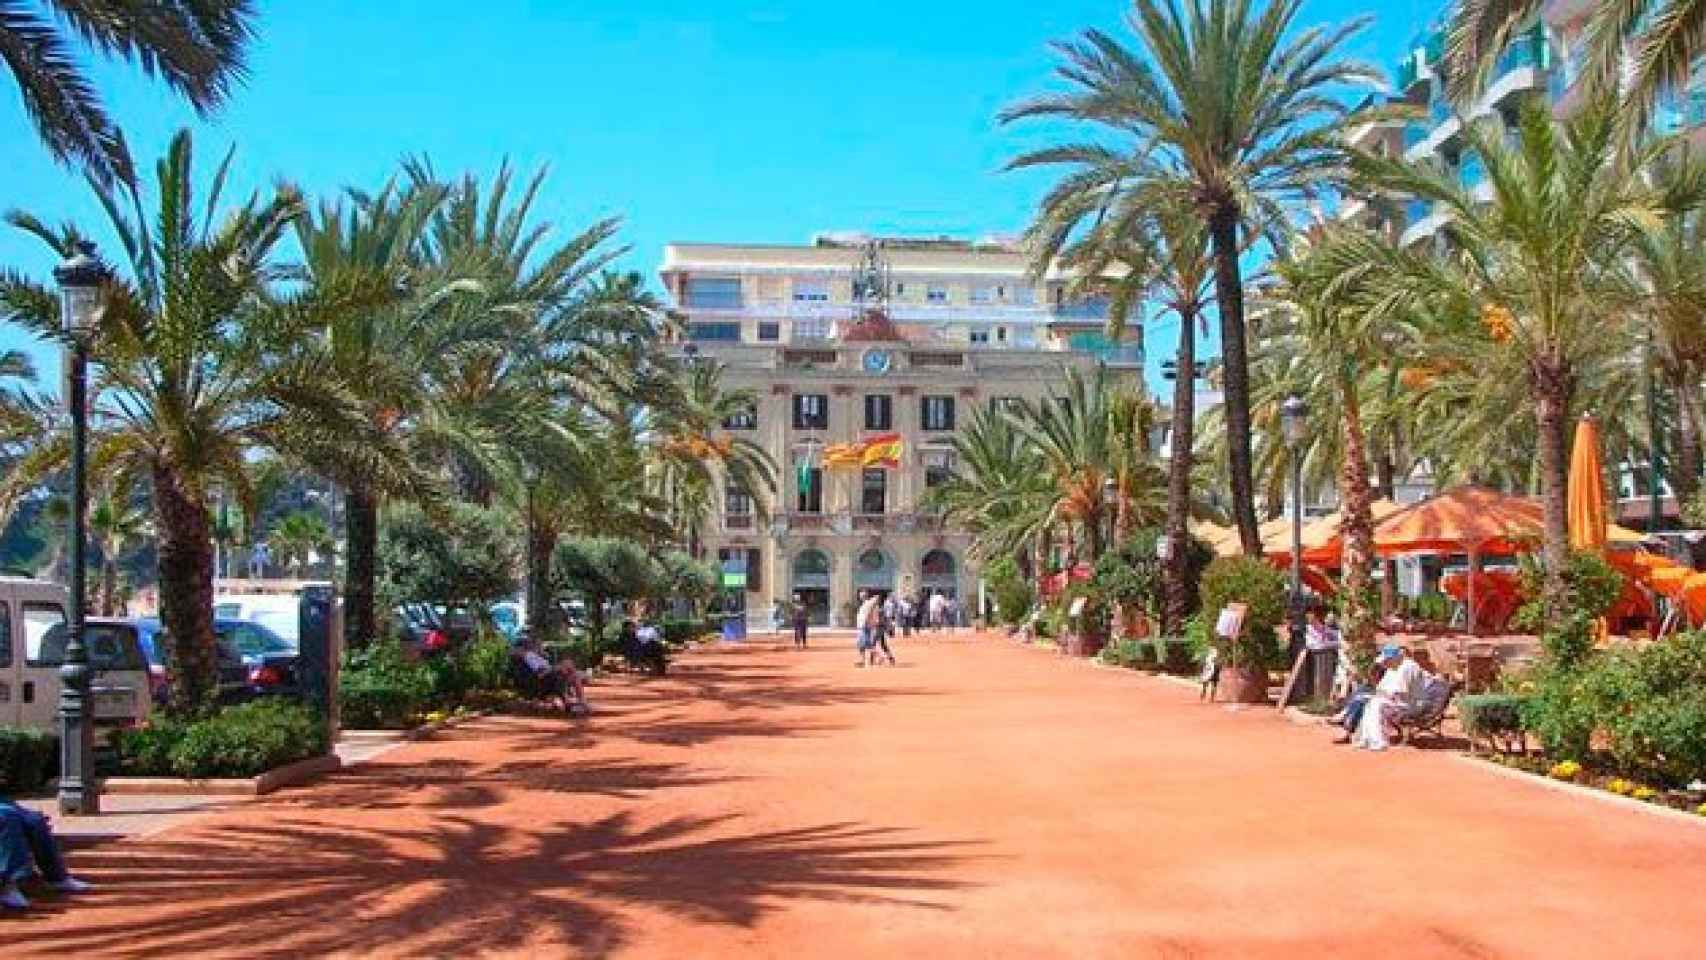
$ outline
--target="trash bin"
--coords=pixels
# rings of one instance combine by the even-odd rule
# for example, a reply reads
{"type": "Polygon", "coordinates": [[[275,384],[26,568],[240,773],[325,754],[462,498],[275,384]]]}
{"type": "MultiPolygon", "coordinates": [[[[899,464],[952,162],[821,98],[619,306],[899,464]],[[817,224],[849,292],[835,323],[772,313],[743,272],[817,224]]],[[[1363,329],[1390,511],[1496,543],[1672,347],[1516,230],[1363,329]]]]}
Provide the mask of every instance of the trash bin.
{"type": "Polygon", "coordinates": [[[1308,695],[1312,698],[1325,700],[1331,697],[1337,663],[1338,651],[1334,649],[1311,651],[1310,663],[1311,689],[1308,695]]]}

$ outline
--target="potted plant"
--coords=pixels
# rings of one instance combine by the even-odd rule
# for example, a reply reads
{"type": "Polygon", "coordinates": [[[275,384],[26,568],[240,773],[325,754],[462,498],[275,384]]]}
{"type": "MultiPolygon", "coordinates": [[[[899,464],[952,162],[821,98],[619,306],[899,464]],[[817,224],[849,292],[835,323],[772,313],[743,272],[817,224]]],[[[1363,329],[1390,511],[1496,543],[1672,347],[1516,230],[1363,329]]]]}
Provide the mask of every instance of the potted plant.
{"type": "Polygon", "coordinates": [[[1239,556],[1216,559],[1204,572],[1201,587],[1203,613],[1210,628],[1219,667],[1217,691],[1221,698],[1238,703],[1265,703],[1268,698],[1268,673],[1275,666],[1283,667],[1283,651],[1276,631],[1283,624],[1286,610],[1286,585],[1284,575],[1259,558],[1239,556]],[[1232,603],[1244,604],[1245,612],[1237,637],[1223,637],[1215,627],[1222,610],[1232,603]]]}

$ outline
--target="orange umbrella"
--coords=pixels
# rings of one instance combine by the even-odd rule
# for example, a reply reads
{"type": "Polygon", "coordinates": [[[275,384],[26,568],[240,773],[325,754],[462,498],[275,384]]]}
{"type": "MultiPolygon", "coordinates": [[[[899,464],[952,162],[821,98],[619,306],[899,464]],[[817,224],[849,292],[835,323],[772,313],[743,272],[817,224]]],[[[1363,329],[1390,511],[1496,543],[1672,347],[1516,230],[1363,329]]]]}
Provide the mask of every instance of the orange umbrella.
{"type": "MultiPolygon", "coordinates": [[[[1484,487],[1467,485],[1448,490],[1398,511],[1376,525],[1374,537],[1376,552],[1383,555],[1423,552],[1467,552],[1472,573],[1478,570],[1480,556],[1485,553],[1512,553],[1524,549],[1522,541],[1538,536],[1542,525],[1542,507],[1533,499],[1501,493],[1484,487]]],[[[1476,576],[1468,577],[1466,620],[1471,634],[1475,632],[1476,576]]]]}
{"type": "MultiPolygon", "coordinates": [[[[1334,568],[1340,564],[1343,550],[1342,526],[1344,514],[1342,509],[1304,524],[1301,532],[1304,563],[1334,568]]],[[[1374,499],[1370,504],[1371,517],[1375,525],[1404,507],[1390,499],[1374,499]]],[[[1289,525],[1282,535],[1269,540],[1283,540],[1283,543],[1264,541],[1264,552],[1271,557],[1289,559],[1291,547],[1289,525]]]]}
{"type": "Polygon", "coordinates": [[[1535,499],[1502,493],[1481,486],[1467,485],[1453,488],[1399,510],[1376,524],[1374,540],[1377,552],[1384,555],[1424,552],[1458,552],[1475,546],[1480,553],[1514,553],[1524,549],[1523,542],[1540,536],[1543,516],[1541,507],[1535,499]]]}
{"type": "Polygon", "coordinates": [[[1567,510],[1569,539],[1571,548],[1602,551],[1608,540],[1608,515],[1603,479],[1603,468],[1600,456],[1597,421],[1590,415],[1584,415],[1578,422],[1574,437],[1567,489],[1567,510]]]}

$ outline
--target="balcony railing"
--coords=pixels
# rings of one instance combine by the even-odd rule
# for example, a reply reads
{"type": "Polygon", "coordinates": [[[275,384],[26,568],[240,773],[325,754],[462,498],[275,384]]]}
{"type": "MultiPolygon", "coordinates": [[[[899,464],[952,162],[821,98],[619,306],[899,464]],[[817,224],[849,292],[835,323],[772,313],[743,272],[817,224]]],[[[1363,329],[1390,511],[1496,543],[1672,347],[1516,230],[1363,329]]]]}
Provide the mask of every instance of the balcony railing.
{"type": "Polygon", "coordinates": [[[754,517],[750,514],[726,514],[723,519],[723,529],[727,531],[751,531],[754,526],[754,517]]]}
{"type": "Polygon", "coordinates": [[[877,513],[807,513],[793,512],[774,518],[771,530],[777,534],[830,532],[843,535],[882,533],[934,533],[943,529],[941,516],[928,511],[877,513]]]}

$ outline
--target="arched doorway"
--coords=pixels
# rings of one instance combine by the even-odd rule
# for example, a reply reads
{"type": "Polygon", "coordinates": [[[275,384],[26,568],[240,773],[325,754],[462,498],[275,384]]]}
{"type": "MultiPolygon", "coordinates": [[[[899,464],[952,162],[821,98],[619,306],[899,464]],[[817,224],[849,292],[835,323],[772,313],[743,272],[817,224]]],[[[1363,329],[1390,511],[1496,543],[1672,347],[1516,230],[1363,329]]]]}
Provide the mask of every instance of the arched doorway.
{"type": "Polygon", "coordinates": [[[821,626],[829,624],[830,600],[830,559],[826,553],[817,549],[807,549],[796,555],[791,567],[791,603],[802,603],[808,611],[810,623],[821,626]]]}
{"type": "Polygon", "coordinates": [[[958,588],[957,563],[952,554],[945,549],[931,549],[922,556],[920,566],[920,585],[925,594],[939,592],[948,597],[956,597],[958,588]]]}
{"type": "Polygon", "coordinates": [[[870,547],[857,554],[853,566],[853,585],[855,596],[859,590],[872,590],[884,597],[895,589],[897,566],[893,558],[885,551],[876,547],[870,547]]]}

